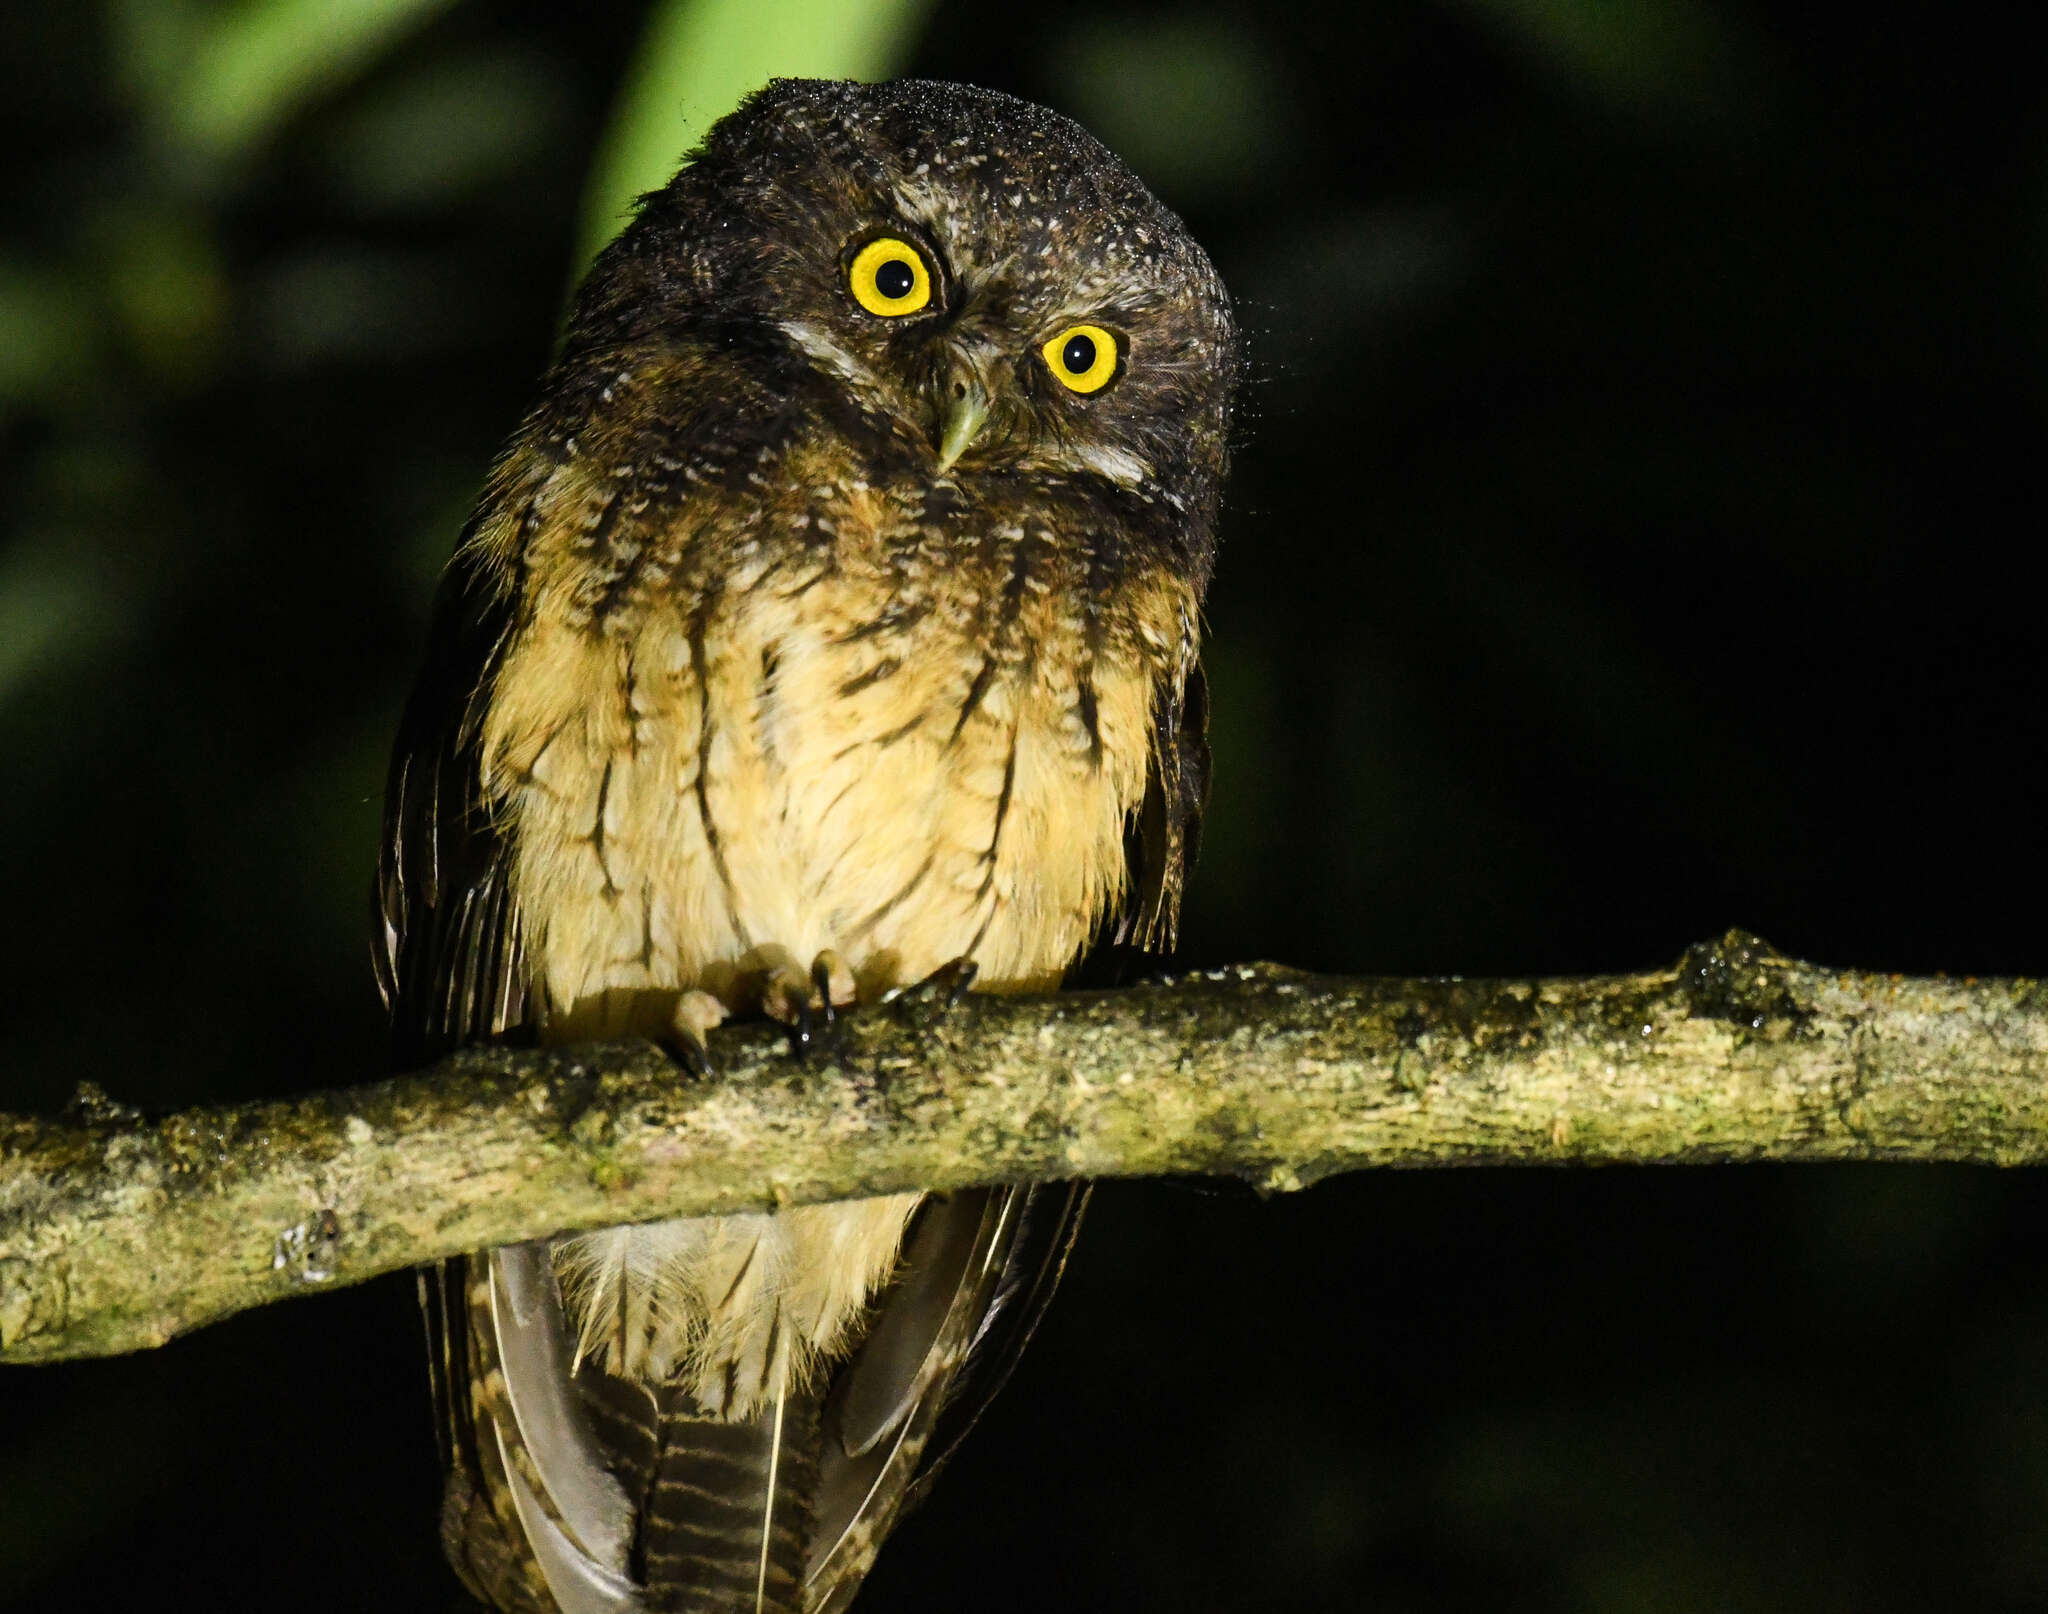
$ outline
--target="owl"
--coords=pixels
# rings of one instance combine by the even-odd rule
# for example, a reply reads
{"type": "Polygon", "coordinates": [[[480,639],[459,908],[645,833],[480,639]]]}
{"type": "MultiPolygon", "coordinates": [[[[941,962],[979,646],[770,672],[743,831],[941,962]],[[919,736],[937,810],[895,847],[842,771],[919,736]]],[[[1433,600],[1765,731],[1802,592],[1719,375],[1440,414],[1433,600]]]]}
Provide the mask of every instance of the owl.
{"type": "MultiPolygon", "coordinates": [[[[402,1067],[472,1041],[653,1037],[678,1052],[678,1082],[703,1068],[706,1030],[724,1016],[769,1011],[799,1026],[934,977],[1001,993],[1053,990],[1093,945],[1170,946],[1208,778],[1198,612],[1210,571],[1239,347],[1225,290],[1182,224],[1110,153],[1065,118],[998,93],[948,84],[775,81],[725,118],[592,267],[538,400],[497,462],[442,583],[426,661],[396,742],[376,892],[379,971],[402,1067]]],[[[500,1610],[841,1610],[894,1522],[919,1496],[1021,1349],[1064,1264],[1085,1191],[1039,1184],[613,1227],[470,1255],[423,1279],[449,1471],[441,1535],[461,1579],[500,1610]]]]}

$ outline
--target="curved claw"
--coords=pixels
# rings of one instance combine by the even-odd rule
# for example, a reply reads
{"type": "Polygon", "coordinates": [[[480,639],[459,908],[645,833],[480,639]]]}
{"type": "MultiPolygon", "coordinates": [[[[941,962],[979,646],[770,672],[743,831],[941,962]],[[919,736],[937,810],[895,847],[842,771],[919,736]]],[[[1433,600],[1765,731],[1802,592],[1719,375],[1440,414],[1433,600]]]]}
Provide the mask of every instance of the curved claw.
{"type": "Polygon", "coordinates": [[[839,1029],[839,1008],[856,1002],[856,981],[839,954],[828,949],[820,953],[810,966],[808,979],[788,964],[771,971],[761,990],[762,1010],[787,1028],[792,1054],[802,1058],[836,1045],[839,1029]]]}
{"type": "Polygon", "coordinates": [[[726,1016],[723,1005],[708,992],[692,991],[684,993],[677,1005],[668,1034],[658,1039],[658,1043],[687,1073],[700,1079],[713,1080],[720,1074],[708,1047],[707,1032],[723,1022],[726,1016]]]}
{"type": "Polygon", "coordinates": [[[811,964],[811,978],[814,989],[821,1005],[821,1016],[826,1035],[835,1035],[838,1028],[838,1012],[834,999],[833,954],[821,953],[811,964]]]}
{"type": "Polygon", "coordinates": [[[979,966],[973,959],[962,957],[944,966],[928,979],[933,982],[942,982],[944,986],[944,1008],[949,1011],[956,1008],[978,978],[979,966]]]}
{"type": "Polygon", "coordinates": [[[792,1054],[801,1059],[808,1057],[820,1040],[818,1016],[807,997],[799,996],[791,1002],[787,1024],[787,1028],[792,1054]]]}
{"type": "Polygon", "coordinates": [[[689,1075],[700,1080],[713,1081],[719,1079],[720,1073],[705,1044],[680,1033],[660,1040],[659,1045],[689,1075]]]}
{"type": "Polygon", "coordinates": [[[891,993],[883,1000],[919,1022],[928,1023],[958,1007],[978,976],[979,966],[972,958],[962,957],[947,963],[918,983],[891,993]]]}

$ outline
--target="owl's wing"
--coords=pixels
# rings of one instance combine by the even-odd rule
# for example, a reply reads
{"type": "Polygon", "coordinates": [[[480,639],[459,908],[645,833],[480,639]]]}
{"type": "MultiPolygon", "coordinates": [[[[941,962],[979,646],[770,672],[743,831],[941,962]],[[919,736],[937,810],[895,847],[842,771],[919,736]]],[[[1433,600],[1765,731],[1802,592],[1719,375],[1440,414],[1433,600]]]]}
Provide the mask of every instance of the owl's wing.
{"type": "MultiPolygon", "coordinates": [[[[388,779],[379,865],[373,888],[373,962],[392,1025],[395,1068],[410,1069],[465,1043],[523,1037],[530,1028],[519,913],[510,889],[508,850],[483,799],[480,736],[494,672],[512,631],[517,591],[514,581],[492,570],[465,542],[448,569],[436,599],[428,657],[406,707],[388,779]]],[[[519,1518],[521,1449],[508,1449],[488,1403],[488,1387],[504,1383],[503,1341],[492,1317],[514,1304],[507,1290],[525,1271],[499,1272],[496,1254],[446,1260],[418,1274],[440,1445],[449,1478],[442,1517],[443,1546],[473,1593],[503,1609],[548,1614],[556,1609],[519,1518]]]]}
{"type": "Polygon", "coordinates": [[[437,596],[427,661],[406,706],[388,780],[379,864],[373,891],[374,960],[379,988],[392,1019],[395,1067],[409,1069],[464,1043],[495,1038],[524,1027],[527,1008],[518,911],[510,889],[508,851],[482,795],[480,738],[495,667],[511,634],[517,588],[465,545],[450,565],[437,596]]]}
{"type": "Polygon", "coordinates": [[[1061,1279],[1078,1234],[1093,1185],[1084,1181],[1037,1184],[998,1191],[1015,1197],[1012,1214],[1018,1231],[1004,1254],[1001,1272],[979,1321],[965,1362],[936,1409],[933,1431],[922,1462],[903,1505],[906,1512],[922,1504],[941,1469],[996,1394],[1006,1384],[1061,1279]]]}
{"type": "Polygon", "coordinates": [[[936,1473],[1014,1365],[1063,1266],[1088,1192],[1084,1184],[998,1188],[934,1196],[921,1208],[906,1239],[898,1276],[880,1301],[876,1321],[861,1345],[835,1376],[822,1410],[815,1502],[802,1605],[808,1614],[836,1614],[850,1603],[883,1541],[900,1517],[922,1502],[936,1473]]]}
{"type": "Polygon", "coordinates": [[[1130,892],[1125,911],[1109,935],[1115,945],[1158,955],[1171,951],[1177,939],[1180,906],[1186,879],[1197,855],[1211,771],[1206,676],[1198,654],[1191,652],[1178,688],[1162,683],[1155,694],[1146,797],[1125,838],[1130,892]]]}

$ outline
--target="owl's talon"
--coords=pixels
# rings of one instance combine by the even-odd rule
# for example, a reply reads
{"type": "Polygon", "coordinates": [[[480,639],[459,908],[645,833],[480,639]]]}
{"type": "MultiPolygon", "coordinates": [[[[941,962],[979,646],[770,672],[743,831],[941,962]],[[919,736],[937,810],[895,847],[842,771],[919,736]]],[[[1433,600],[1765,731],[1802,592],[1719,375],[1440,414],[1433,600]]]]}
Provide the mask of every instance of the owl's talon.
{"type": "Polygon", "coordinates": [[[793,968],[778,968],[770,973],[760,994],[763,1012],[787,1027],[792,1055],[802,1059],[837,1043],[839,1028],[838,1010],[857,1001],[855,979],[839,954],[829,949],[820,953],[811,965],[808,981],[793,968]]]}
{"type": "Polygon", "coordinates": [[[919,982],[888,994],[884,1001],[894,1006],[898,1012],[921,1024],[930,1024],[956,1008],[972,986],[979,973],[979,965],[970,958],[962,957],[947,963],[919,982]]]}
{"type": "Polygon", "coordinates": [[[675,1009],[668,1034],[658,1039],[658,1043],[689,1075],[706,1080],[716,1079],[720,1074],[708,1048],[707,1032],[724,1022],[726,1014],[723,1004],[708,992],[693,989],[682,994],[675,1009]]]}
{"type": "Polygon", "coordinates": [[[943,1007],[947,1012],[956,1008],[978,978],[979,966],[973,959],[964,957],[952,961],[939,969],[923,984],[933,986],[943,992],[943,1007]]]}
{"type": "Polygon", "coordinates": [[[707,1045],[681,1033],[673,1033],[658,1040],[658,1045],[689,1076],[695,1079],[709,1081],[717,1080],[721,1074],[711,1056],[707,1045]]]}
{"type": "Polygon", "coordinates": [[[812,1053],[818,1039],[817,1016],[807,997],[798,1001],[787,1023],[788,1034],[792,1054],[799,1059],[805,1059],[812,1053]]]}
{"type": "Polygon", "coordinates": [[[857,1001],[857,984],[851,969],[837,950],[825,949],[818,954],[811,964],[811,980],[827,1035],[836,1037],[839,1024],[839,1008],[853,1006],[857,1001]]]}
{"type": "Polygon", "coordinates": [[[811,972],[812,982],[821,1004],[820,1014],[826,1034],[831,1036],[836,1034],[838,1027],[838,1013],[832,997],[830,971],[825,958],[821,955],[820,959],[814,960],[811,972]]]}

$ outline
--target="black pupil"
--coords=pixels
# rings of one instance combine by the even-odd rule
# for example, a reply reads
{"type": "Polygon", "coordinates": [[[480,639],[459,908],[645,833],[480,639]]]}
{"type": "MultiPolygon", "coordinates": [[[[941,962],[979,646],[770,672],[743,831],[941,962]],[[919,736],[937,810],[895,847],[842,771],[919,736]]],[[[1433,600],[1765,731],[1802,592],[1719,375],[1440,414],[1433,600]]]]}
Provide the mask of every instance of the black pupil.
{"type": "Polygon", "coordinates": [[[1097,349],[1095,341],[1089,336],[1078,334],[1069,338],[1062,350],[1062,361],[1068,372],[1084,374],[1093,368],[1097,359],[1097,349]]]}
{"type": "Polygon", "coordinates": [[[914,271],[908,262],[900,258],[893,258],[882,263],[875,272],[875,286],[883,298],[890,300],[899,300],[910,295],[916,284],[914,271]]]}

